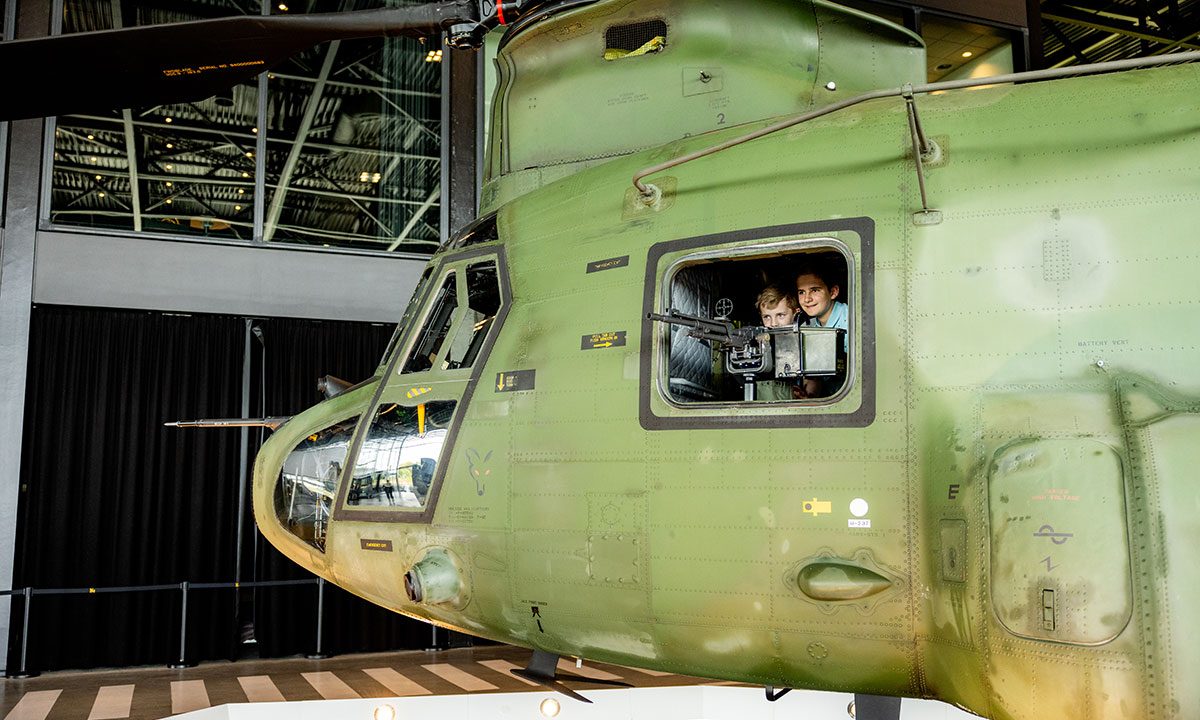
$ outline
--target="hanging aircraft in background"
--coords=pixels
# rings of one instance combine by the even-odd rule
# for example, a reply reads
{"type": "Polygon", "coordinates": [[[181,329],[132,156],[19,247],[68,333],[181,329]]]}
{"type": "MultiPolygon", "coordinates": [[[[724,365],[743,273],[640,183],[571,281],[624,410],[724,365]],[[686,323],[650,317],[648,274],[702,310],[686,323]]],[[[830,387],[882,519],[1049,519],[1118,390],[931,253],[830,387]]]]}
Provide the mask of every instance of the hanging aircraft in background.
{"type": "Polygon", "coordinates": [[[0,60],[39,68],[47,48],[89,48],[124,37],[124,64],[181,46],[125,91],[115,79],[86,96],[70,59],[12,96],[33,98],[9,118],[75,110],[74,102],[159,103],[242,79],[306,43],[357,33],[447,32],[455,44],[478,43],[482,31],[506,20],[479,218],[434,255],[374,377],[292,418],[262,420],[278,428],[256,459],[253,504],[261,532],[293,561],[377,604],[448,628],[535,650],[525,675],[553,685],[559,655],[785,688],[855,692],[858,719],[898,718],[900,696],[937,698],[992,719],[1200,718],[1199,562],[1191,555],[1200,538],[1200,336],[1195,227],[1200,211],[1200,69],[1193,64],[1044,82],[1031,81],[1149,63],[1027,74],[984,89],[974,80],[925,86],[923,43],[906,29],[824,1],[605,0],[557,3],[437,3],[365,14],[211,21],[255,29],[193,57],[188,32],[154,27],[0,44],[0,60]]]}

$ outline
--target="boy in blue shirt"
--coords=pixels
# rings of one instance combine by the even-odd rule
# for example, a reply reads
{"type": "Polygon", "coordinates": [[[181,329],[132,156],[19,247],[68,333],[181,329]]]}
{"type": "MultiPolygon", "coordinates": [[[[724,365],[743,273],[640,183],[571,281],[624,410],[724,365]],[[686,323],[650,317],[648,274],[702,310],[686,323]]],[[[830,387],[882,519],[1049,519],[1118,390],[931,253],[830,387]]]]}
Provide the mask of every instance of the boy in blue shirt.
{"type": "MultiPolygon", "coordinates": [[[[801,267],[796,279],[796,289],[799,308],[808,317],[801,324],[810,327],[829,327],[843,330],[843,350],[848,352],[848,304],[837,300],[841,288],[828,282],[828,274],[816,266],[801,267]]],[[[844,383],[845,375],[840,373],[835,376],[823,379],[807,378],[795,388],[796,397],[814,398],[825,397],[835,394],[844,383]]]]}

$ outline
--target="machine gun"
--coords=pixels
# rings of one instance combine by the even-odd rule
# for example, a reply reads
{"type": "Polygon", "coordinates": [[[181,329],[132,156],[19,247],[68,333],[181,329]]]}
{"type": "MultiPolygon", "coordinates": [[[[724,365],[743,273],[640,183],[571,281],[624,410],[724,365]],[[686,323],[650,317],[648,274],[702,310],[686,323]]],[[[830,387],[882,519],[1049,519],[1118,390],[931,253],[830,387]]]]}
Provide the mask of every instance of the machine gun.
{"type": "Polygon", "coordinates": [[[760,327],[736,328],[730,320],[704,318],[668,308],[666,314],[648,313],[646,318],[668,324],[688,328],[688,336],[710,343],[724,354],[727,369],[732,373],[743,376],[744,400],[755,400],[755,379],[758,374],[771,372],[773,357],[770,340],[766,333],[766,328],[760,327]]]}
{"type": "Polygon", "coordinates": [[[743,348],[755,342],[758,334],[762,332],[762,328],[736,328],[731,321],[706,318],[681,312],[669,307],[666,314],[648,313],[646,318],[669,324],[688,328],[688,336],[711,343],[723,349],[730,348],[743,348]]]}
{"type": "Polygon", "coordinates": [[[764,375],[780,379],[832,376],[844,370],[845,362],[842,338],[844,330],[793,325],[777,328],[754,326],[738,328],[729,320],[704,318],[668,308],[665,314],[647,313],[647,319],[686,328],[689,336],[709,343],[724,354],[726,370],[743,378],[743,399],[749,401],[756,399],[756,379],[764,375]]]}

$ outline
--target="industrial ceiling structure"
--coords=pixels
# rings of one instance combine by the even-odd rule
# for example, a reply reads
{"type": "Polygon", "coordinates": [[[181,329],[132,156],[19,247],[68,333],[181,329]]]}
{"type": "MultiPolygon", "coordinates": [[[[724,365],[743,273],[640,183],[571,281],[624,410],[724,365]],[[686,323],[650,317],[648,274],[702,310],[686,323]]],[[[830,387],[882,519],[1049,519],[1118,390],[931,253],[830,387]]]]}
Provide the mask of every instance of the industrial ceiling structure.
{"type": "MultiPolygon", "coordinates": [[[[441,53],[409,38],[330,42],[296,56],[255,85],[243,85],[204,101],[57,118],[55,127],[53,172],[49,219],[54,224],[98,228],[386,251],[432,252],[439,240],[441,53]]],[[[63,0],[63,33],[212,18],[260,11],[256,0],[63,0]]],[[[277,2],[272,13],[321,12],[379,7],[378,1],[336,3],[308,0],[300,8],[277,2]]]]}
{"type": "MultiPolygon", "coordinates": [[[[54,225],[246,241],[427,254],[436,249],[439,238],[441,167],[441,49],[406,38],[333,42],[306,51],[258,82],[200,102],[56,118],[48,220],[54,225]]],[[[1044,67],[1200,49],[1200,0],[1046,0],[1040,5],[1042,49],[1044,67]]],[[[977,24],[918,3],[850,1],[902,23],[913,8],[925,13],[917,26],[927,42],[929,80],[941,79],[981,55],[1019,39],[1022,30],[977,24]]],[[[264,12],[258,0],[59,0],[63,33],[264,12]]],[[[323,12],[379,7],[382,0],[304,0],[289,8],[288,0],[271,0],[271,14],[323,12]]]]}
{"type": "Polygon", "coordinates": [[[1043,31],[1045,67],[1056,67],[1200,49],[1200,0],[1043,0],[1040,8],[1043,31]]]}

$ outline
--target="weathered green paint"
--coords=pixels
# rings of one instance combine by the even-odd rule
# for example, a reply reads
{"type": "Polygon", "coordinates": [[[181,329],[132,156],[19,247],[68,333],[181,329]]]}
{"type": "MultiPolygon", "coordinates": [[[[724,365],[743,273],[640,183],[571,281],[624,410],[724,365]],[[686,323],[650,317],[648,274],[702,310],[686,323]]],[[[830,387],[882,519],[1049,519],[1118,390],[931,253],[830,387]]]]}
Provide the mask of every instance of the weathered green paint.
{"type": "MultiPolygon", "coordinates": [[[[459,400],[459,435],[442,457],[445,473],[432,524],[334,521],[324,555],[289,535],[275,519],[270,499],[282,459],[307,433],[367,410],[378,382],[297,415],[266,444],[255,468],[255,508],[260,529],[287,556],[376,603],[470,633],[566,655],[763,684],[940,698],[994,719],[1200,718],[1200,568],[1193,551],[1200,539],[1200,337],[1196,231],[1200,212],[1200,67],[1184,67],[920,97],[922,120],[945,154],[927,173],[930,202],[944,217],[939,225],[917,226],[911,216],[920,206],[903,101],[879,100],[678,168],[660,210],[631,211],[626,199],[632,173],[665,157],[712,145],[747,128],[711,132],[608,160],[522,193],[497,192],[499,242],[506,256],[511,304],[474,389],[467,370],[428,372],[422,401],[459,400]],[[866,283],[873,290],[875,411],[866,427],[645,430],[638,419],[643,382],[640,360],[647,255],[653,245],[714,233],[848,218],[873,220],[875,265],[850,302],[860,313],[866,283]],[[457,603],[417,606],[404,599],[402,574],[434,548],[454,559],[465,593],[457,603]],[[869,597],[816,601],[802,593],[797,578],[813,562],[843,563],[892,583],[869,597]],[[499,372],[537,370],[532,392],[495,392],[499,372]],[[580,351],[581,336],[625,330],[626,346],[580,351]],[[869,499],[871,528],[848,528],[848,504],[855,498],[869,499]],[[1041,624],[1044,589],[1054,589],[1055,627],[1041,624]],[[628,265],[588,274],[587,263],[628,255],[628,265]],[[362,551],[361,538],[391,539],[394,553],[362,551]],[[805,513],[805,501],[830,501],[832,513],[805,513]],[[474,471],[488,471],[483,493],[474,471]]],[[[393,375],[381,401],[402,403],[412,379],[393,375]]],[[[821,413],[822,409],[739,409],[764,416],[821,413]]],[[[572,68],[553,102],[566,103],[587,87],[571,87],[572,68]]],[[[608,2],[589,11],[634,13],[640,3],[608,2]]],[[[660,129],[680,117],[674,108],[645,118],[660,129]]],[[[536,30],[544,35],[569,28],[569,14],[536,30]]],[[[855,233],[834,233],[861,259],[855,233]]],[[[861,379],[842,403],[863,403],[861,379]]],[[[581,123],[558,116],[556,133],[581,123]]],[[[432,261],[454,264],[454,249],[432,261]]]]}

